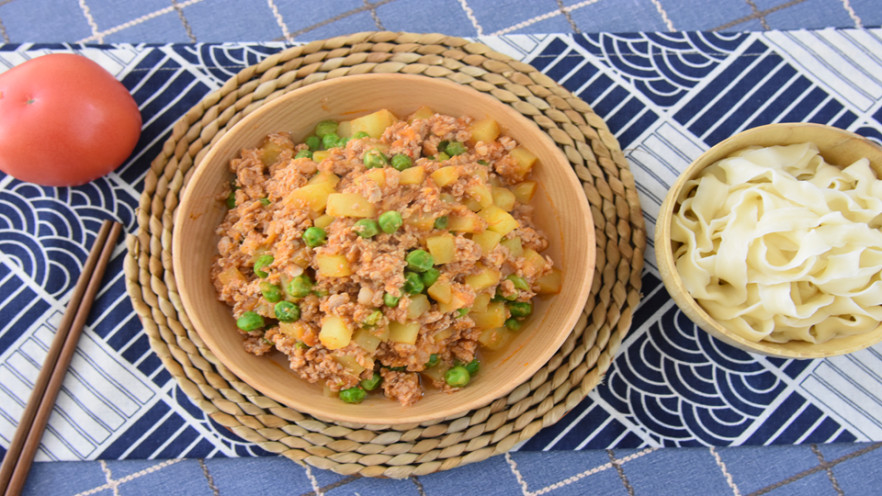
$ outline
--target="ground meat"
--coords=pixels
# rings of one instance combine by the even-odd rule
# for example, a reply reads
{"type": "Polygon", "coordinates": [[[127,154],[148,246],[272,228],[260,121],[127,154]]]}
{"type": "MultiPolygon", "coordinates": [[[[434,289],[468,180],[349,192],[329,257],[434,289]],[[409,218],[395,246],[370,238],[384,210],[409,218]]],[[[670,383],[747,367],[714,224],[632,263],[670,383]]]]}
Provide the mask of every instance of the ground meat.
{"type": "Polygon", "coordinates": [[[424,385],[451,391],[456,390],[443,382],[443,370],[477,358],[486,315],[471,307],[494,301],[530,301],[537,278],[551,269],[551,260],[525,250],[544,251],[549,242],[532,221],[532,208],[519,203],[507,206],[518,227],[497,237],[495,246],[478,243],[478,234],[491,227],[479,209],[490,207],[488,192],[525,179],[509,154],[518,143],[504,134],[494,141],[471,142],[471,118],[422,114],[387,126],[380,138],[356,137],[328,150],[314,150],[283,132],[271,134],[260,147],[242,150],[229,166],[235,181],[219,200],[234,202],[218,229],[218,253],[209,272],[220,300],[229,305],[236,319],[251,312],[264,317],[264,327],[240,332],[246,352],[261,356],[274,350],[287,355],[290,368],[306,381],[321,383],[331,392],[359,386],[359,381],[381,374],[383,395],[410,406],[422,397],[424,385]],[[384,211],[400,212],[403,224],[392,233],[380,231],[371,236],[360,236],[355,227],[363,215],[333,215],[328,208],[330,193],[359,196],[375,211],[366,217],[375,221],[384,211]],[[451,240],[452,260],[434,263],[437,279],[414,289],[413,276],[421,283],[428,274],[409,264],[406,256],[415,250],[433,251],[429,241],[433,236],[451,240]],[[395,155],[406,155],[415,169],[409,172],[386,166],[378,170],[365,167],[364,155],[382,151],[390,162],[395,155]],[[280,321],[279,306],[295,304],[300,318],[280,321]],[[433,174],[444,166],[456,174],[441,187],[433,174]],[[325,237],[316,247],[306,234],[307,230],[320,226],[325,237]],[[468,219],[470,227],[449,228],[456,219],[468,219]],[[508,275],[524,278],[517,288],[508,275]],[[343,332],[338,342],[329,338],[335,332],[343,332]],[[460,149],[445,148],[454,141],[460,149]],[[422,182],[411,180],[417,172],[422,182]],[[477,275],[482,281],[468,280],[477,275]]]}

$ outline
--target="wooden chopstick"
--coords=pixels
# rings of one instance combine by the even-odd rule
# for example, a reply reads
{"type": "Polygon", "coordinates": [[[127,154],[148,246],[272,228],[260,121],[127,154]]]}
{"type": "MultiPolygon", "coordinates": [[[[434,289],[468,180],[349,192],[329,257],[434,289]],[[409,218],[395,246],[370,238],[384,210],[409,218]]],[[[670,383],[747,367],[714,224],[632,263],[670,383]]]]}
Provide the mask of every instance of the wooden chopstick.
{"type": "Polygon", "coordinates": [[[17,429],[0,467],[0,487],[4,488],[4,496],[20,495],[25,482],[68,367],[75,350],[105,270],[123,226],[118,222],[107,220],[102,224],[59,326],[17,429]]]}

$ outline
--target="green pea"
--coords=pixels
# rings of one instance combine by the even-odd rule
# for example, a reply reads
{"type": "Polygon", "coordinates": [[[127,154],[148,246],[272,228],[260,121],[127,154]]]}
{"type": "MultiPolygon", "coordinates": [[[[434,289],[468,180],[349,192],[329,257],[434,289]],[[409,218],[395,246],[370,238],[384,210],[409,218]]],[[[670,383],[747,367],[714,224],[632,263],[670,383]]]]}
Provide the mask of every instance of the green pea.
{"type": "Polygon", "coordinates": [[[236,323],[238,328],[244,331],[252,331],[264,327],[265,323],[262,316],[253,311],[246,311],[237,319],[236,323]]]}
{"type": "Polygon", "coordinates": [[[385,293],[383,296],[384,306],[395,308],[398,304],[401,296],[395,296],[389,293],[385,293]]]}
{"type": "Polygon", "coordinates": [[[452,387],[465,387],[469,382],[471,377],[468,371],[465,367],[460,365],[461,366],[455,366],[445,372],[445,382],[452,387]]]}
{"type": "Polygon", "coordinates": [[[296,159],[303,158],[312,158],[313,154],[311,150],[302,150],[298,152],[297,153],[294,158],[296,159]]]}
{"type": "Polygon", "coordinates": [[[356,404],[362,402],[366,396],[366,392],[362,388],[358,387],[353,387],[344,389],[339,392],[339,396],[341,400],[347,403],[356,404]]]}
{"type": "Polygon", "coordinates": [[[260,256],[255,260],[253,268],[254,274],[261,278],[264,278],[268,276],[267,272],[262,269],[270,265],[274,262],[274,256],[267,254],[265,254],[260,256]]]}
{"type": "Polygon", "coordinates": [[[398,230],[402,226],[403,222],[401,214],[396,211],[386,211],[379,216],[378,220],[378,224],[381,230],[386,233],[391,234],[398,230]]]}
{"type": "Polygon", "coordinates": [[[469,313],[470,309],[468,308],[461,308],[457,310],[457,312],[459,317],[463,317],[467,315],[469,313]]]}
{"type": "Polygon", "coordinates": [[[450,141],[444,148],[444,152],[450,156],[454,156],[462,154],[466,152],[467,148],[462,142],[456,141],[450,141]]]}
{"type": "Polygon", "coordinates": [[[413,162],[409,156],[405,154],[400,153],[395,155],[391,159],[391,166],[397,170],[402,171],[412,166],[413,162]]]}
{"type": "Polygon", "coordinates": [[[478,372],[480,368],[480,362],[476,359],[474,359],[468,363],[464,366],[469,373],[471,377],[474,377],[478,372]]]}
{"type": "Polygon", "coordinates": [[[378,324],[380,320],[383,316],[382,310],[375,310],[364,319],[363,324],[367,326],[374,326],[378,324]]]}
{"type": "Polygon", "coordinates": [[[450,157],[447,153],[443,152],[439,152],[435,157],[435,158],[438,162],[442,162],[448,160],[450,157]]]}
{"type": "Polygon", "coordinates": [[[429,360],[425,363],[425,368],[430,368],[435,366],[439,363],[440,359],[439,359],[438,355],[434,353],[430,355],[429,360]]]}
{"type": "Polygon", "coordinates": [[[259,287],[262,295],[268,302],[274,303],[280,301],[282,298],[282,289],[279,285],[273,284],[265,281],[261,282],[259,287]]]}
{"type": "Polygon", "coordinates": [[[440,270],[433,268],[429,268],[420,275],[422,281],[425,287],[428,288],[437,281],[440,276],[440,270]]]}
{"type": "Polygon", "coordinates": [[[509,302],[508,305],[509,311],[512,317],[521,318],[529,316],[532,312],[532,304],[529,302],[509,302]]]}
{"type": "Polygon", "coordinates": [[[480,165],[486,166],[489,165],[487,161],[482,159],[481,159],[476,162],[480,165]]]}
{"type": "Polygon", "coordinates": [[[364,238],[371,238],[379,233],[379,227],[376,220],[371,219],[361,219],[356,221],[353,228],[354,232],[360,236],[364,238]]]}
{"type": "Polygon", "coordinates": [[[321,139],[317,136],[313,135],[305,138],[305,143],[309,148],[312,151],[318,150],[321,145],[321,139]]]}
{"type": "Polygon", "coordinates": [[[307,246],[311,247],[315,247],[323,245],[327,239],[325,230],[316,226],[312,226],[305,230],[302,236],[303,240],[307,246]]]}
{"type": "Polygon", "coordinates": [[[382,376],[378,372],[374,372],[372,376],[367,379],[363,379],[360,383],[361,387],[366,391],[372,391],[378,387],[382,380],[382,376]]]}
{"type": "Polygon", "coordinates": [[[445,215],[446,216],[441,216],[435,219],[434,224],[434,228],[437,229],[445,229],[448,227],[449,221],[449,217],[445,215]]]}
{"type": "Polygon", "coordinates": [[[334,148],[340,146],[340,137],[335,133],[329,133],[321,137],[322,148],[329,149],[334,148]]]}
{"type": "Polygon", "coordinates": [[[296,349],[304,350],[308,350],[310,347],[303,342],[301,341],[297,341],[294,346],[295,346],[296,349]]]}
{"type": "Polygon", "coordinates": [[[363,131],[359,131],[352,137],[355,139],[361,139],[370,137],[370,136],[367,132],[363,131]]]}
{"type": "Polygon", "coordinates": [[[264,206],[268,206],[272,203],[271,202],[268,198],[263,198],[259,199],[259,202],[264,206]]]}
{"type": "Polygon", "coordinates": [[[418,273],[409,271],[405,271],[405,281],[402,289],[406,292],[412,294],[419,294],[426,288],[420,277],[418,273]]]}
{"type": "Polygon", "coordinates": [[[274,312],[277,319],[282,322],[293,322],[299,320],[301,315],[300,307],[296,304],[288,301],[280,301],[274,305],[274,312]]]}
{"type": "Polygon", "coordinates": [[[509,318],[504,322],[505,327],[509,329],[509,330],[516,331],[520,330],[522,326],[522,322],[521,321],[514,318],[509,318]]]}
{"type": "Polygon", "coordinates": [[[405,258],[408,268],[417,272],[423,272],[434,265],[434,260],[431,254],[421,249],[417,249],[408,253],[405,258]]]}
{"type": "Polygon", "coordinates": [[[507,275],[506,279],[512,281],[516,289],[527,291],[531,290],[530,286],[524,278],[514,274],[512,274],[508,276],[507,275]]]}
{"type": "Polygon", "coordinates": [[[307,275],[302,274],[295,277],[288,282],[286,291],[292,298],[303,298],[309,295],[312,291],[314,283],[307,275]]]}
{"type": "Polygon", "coordinates": [[[364,154],[363,158],[363,162],[366,168],[370,169],[373,168],[381,168],[388,164],[389,162],[388,158],[380,150],[376,149],[371,149],[364,154]]]}
{"type": "Polygon", "coordinates": [[[226,199],[226,204],[227,208],[232,209],[236,207],[236,200],[235,189],[234,189],[230,191],[230,193],[226,199]]]}
{"type": "Polygon", "coordinates": [[[336,134],[338,127],[338,122],[331,120],[326,120],[318,123],[315,128],[315,133],[319,138],[323,138],[325,136],[329,134],[336,134]]]}

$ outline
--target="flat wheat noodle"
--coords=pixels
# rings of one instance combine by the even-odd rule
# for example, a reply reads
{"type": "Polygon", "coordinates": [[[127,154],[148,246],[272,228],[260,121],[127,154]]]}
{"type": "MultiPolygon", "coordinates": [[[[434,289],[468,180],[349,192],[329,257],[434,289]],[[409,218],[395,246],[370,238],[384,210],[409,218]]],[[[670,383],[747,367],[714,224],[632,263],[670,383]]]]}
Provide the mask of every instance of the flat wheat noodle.
{"type": "Polygon", "coordinates": [[[529,65],[514,60],[479,43],[438,34],[368,32],[313,42],[285,50],[241,71],[180,118],[148,172],[138,211],[139,230],[127,240],[129,251],[125,264],[127,289],[155,352],[186,394],[213,419],[246,440],[292,460],[343,474],[400,478],[446,470],[505,452],[562,418],[600,382],[631,324],[631,316],[639,301],[645,242],[645,230],[633,176],[614,136],[590,106],[529,65]],[[534,121],[561,147],[581,181],[595,221],[597,260],[591,295],[573,333],[547,365],[507,396],[456,418],[418,425],[397,426],[339,425],[295,411],[258,393],[223,367],[199,339],[182,309],[171,268],[171,235],[174,210],[193,166],[227,130],[249,112],[291,90],[326,79],[369,72],[401,72],[449,79],[496,97],[534,121]]]}

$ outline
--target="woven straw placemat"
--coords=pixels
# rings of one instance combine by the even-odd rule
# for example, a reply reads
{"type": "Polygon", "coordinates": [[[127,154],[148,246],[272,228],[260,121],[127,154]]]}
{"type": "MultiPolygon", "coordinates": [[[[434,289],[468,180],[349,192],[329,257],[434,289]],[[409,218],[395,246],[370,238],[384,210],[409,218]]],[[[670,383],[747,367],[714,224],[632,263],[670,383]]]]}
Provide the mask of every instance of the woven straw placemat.
{"type": "Polygon", "coordinates": [[[645,242],[645,230],[634,180],[616,139],[590,106],[529,65],[514,60],[479,43],[438,34],[368,32],[314,42],[283,51],[243,70],[181,117],[147,174],[138,212],[139,232],[127,239],[128,253],[125,266],[128,292],[155,351],[182,388],[210,417],[239,436],[266,450],[337,473],[400,478],[445,470],[503,453],[562,418],[600,382],[628,329],[639,299],[645,242]],[[399,426],[339,426],[290,409],[255,391],[218,362],[190,325],[177,293],[171,258],[173,216],[192,167],[224,132],[250,111],[285,92],[321,80],[370,72],[421,74],[430,77],[445,78],[489,94],[506,103],[539,125],[564,151],[584,187],[596,228],[597,260],[590,300],[570,337],[552,359],[528,381],[500,399],[455,419],[428,424],[399,426]]]}

